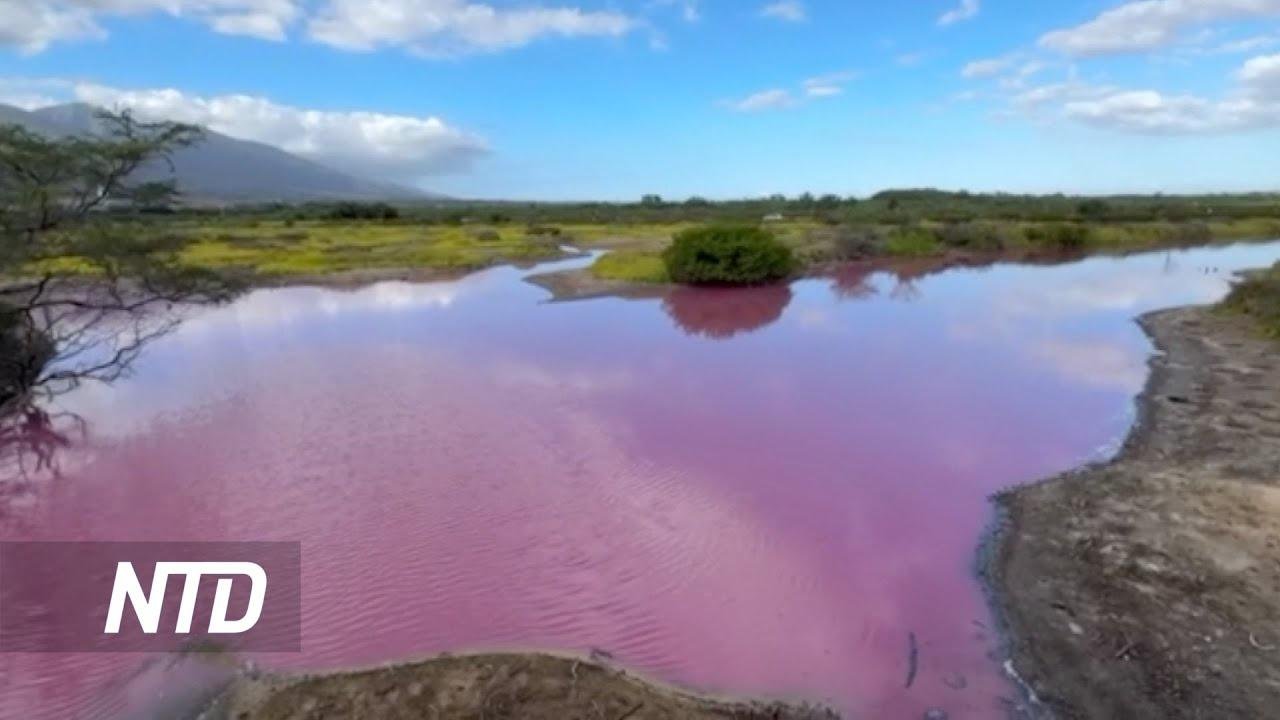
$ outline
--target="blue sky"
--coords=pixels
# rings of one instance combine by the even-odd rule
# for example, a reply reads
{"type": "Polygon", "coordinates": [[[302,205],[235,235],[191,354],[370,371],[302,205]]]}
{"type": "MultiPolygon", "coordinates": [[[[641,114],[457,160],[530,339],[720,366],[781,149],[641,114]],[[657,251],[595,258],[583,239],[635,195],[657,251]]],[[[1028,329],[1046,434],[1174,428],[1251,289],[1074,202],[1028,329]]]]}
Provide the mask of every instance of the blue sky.
{"type": "Polygon", "coordinates": [[[798,192],[865,194],[889,187],[934,186],[954,189],[1084,193],[1280,189],[1280,0],[1041,0],[917,0],[895,3],[816,0],[0,0],[0,101],[30,107],[77,99],[202,123],[227,134],[267,142],[347,170],[463,196],[544,199],[634,199],[642,195],[732,197],[798,192]]]}

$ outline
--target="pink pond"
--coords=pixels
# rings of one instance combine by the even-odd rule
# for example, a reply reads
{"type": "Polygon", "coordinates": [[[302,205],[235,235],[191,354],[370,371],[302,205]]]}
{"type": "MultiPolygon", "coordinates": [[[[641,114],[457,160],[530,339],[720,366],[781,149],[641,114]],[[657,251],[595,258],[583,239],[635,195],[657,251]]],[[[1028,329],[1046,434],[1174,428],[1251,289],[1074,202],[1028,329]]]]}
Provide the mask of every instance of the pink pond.
{"type": "MultiPolygon", "coordinates": [[[[0,534],[4,539],[103,540],[300,540],[303,556],[303,652],[254,657],[265,668],[330,669],[420,658],[444,651],[523,648],[609,652],[620,664],[697,690],[828,702],[853,717],[917,718],[936,707],[954,719],[999,717],[1022,698],[1002,672],[998,641],[974,567],[994,491],[1107,455],[1126,433],[1151,349],[1132,317],[1162,306],[1212,301],[1224,292],[1231,270],[1280,260],[1280,243],[1090,260],[1052,267],[1000,266],[922,276],[852,273],[780,288],[733,291],[681,290],[660,301],[599,300],[552,304],[514,268],[495,269],[453,283],[380,285],[349,292],[304,288],[258,291],[229,306],[201,313],[147,351],[132,377],[111,387],[86,386],[58,402],[87,420],[88,438],[61,453],[62,476],[9,501],[0,534]],[[908,684],[912,637],[919,666],[908,684]]],[[[169,713],[195,680],[162,656],[0,655],[0,718],[130,718],[169,713]]]]}

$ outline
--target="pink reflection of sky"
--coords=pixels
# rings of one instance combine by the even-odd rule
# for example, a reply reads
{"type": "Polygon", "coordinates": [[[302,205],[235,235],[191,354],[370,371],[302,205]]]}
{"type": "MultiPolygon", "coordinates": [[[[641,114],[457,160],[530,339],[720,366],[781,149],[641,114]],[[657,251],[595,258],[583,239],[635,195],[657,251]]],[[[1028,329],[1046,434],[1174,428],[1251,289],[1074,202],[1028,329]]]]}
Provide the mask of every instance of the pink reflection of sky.
{"type": "MultiPolygon", "coordinates": [[[[855,716],[916,717],[937,706],[956,718],[993,718],[1012,691],[1001,678],[983,599],[972,573],[976,542],[988,517],[987,495],[1002,487],[1071,466],[1119,435],[1133,389],[1064,368],[1031,349],[1052,342],[1111,348],[1110,366],[1141,365],[1148,347],[1128,319],[1137,311],[1185,296],[1187,279],[1141,259],[1070,269],[1002,269],[990,276],[956,273],[917,281],[912,303],[874,292],[846,302],[819,283],[796,284],[775,324],[735,335],[684,327],[701,314],[685,296],[677,323],[657,303],[609,301],[538,307],[539,293],[503,270],[447,286],[402,287],[356,296],[312,290],[272,291],[199,319],[151,353],[130,383],[68,399],[92,421],[94,441],[68,459],[69,477],[46,488],[8,537],[133,540],[299,540],[303,546],[304,653],[259,658],[270,667],[320,669],[415,658],[446,650],[496,648],[599,649],[660,678],[709,691],[828,700],[855,716]],[[1035,310],[999,316],[999,298],[1075,297],[1068,286],[1100,276],[1139,278],[1153,289],[1133,306],[1076,309],[1063,318],[1035,310]],[[920,671],[911,689],[905,688],[909,634],[919,641],[920,671]]],[[[106,656],[10,656],[0,656],[0,717],[66,717],[93,703],[119,712],[138,703],[100,688],[132,673],[128,662],[106,656]]]]}

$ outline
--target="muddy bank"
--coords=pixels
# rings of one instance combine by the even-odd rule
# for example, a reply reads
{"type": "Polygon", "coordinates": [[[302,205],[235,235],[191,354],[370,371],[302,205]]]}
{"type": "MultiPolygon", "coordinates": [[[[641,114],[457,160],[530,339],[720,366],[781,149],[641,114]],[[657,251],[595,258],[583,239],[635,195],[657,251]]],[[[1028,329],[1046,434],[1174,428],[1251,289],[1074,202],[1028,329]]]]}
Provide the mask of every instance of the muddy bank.
{"type": "Polygon", "coordinates": [[[389,719],[466,718],[551,720],[598,718],[605,720],[656,720],[662,718],[769,720],[834,720],[837,716],[828,710],[811,706],[732,701],[698,696],[646,681],[606,664],[607,657],[587,658],[538,654],[493,654],[466,656],[444,656],[423,662],[348,673],[312,676],[249,678],[237,680],[207,716],[251,720],[371,718],[389,719]]]}
{"type": "Polygon", "coordinates": [[[528,277],[525,281],[551,292],[553,302],[611,297],[634,299],[661,298],[676,284],[670,283],[642,283],[603,279],[597,277],[587,268],[541,273],[528,277]]]}
{"type": "Polygon", "coordinates": [[[1008,635],[1014,667],[1046,707],[1059,718],[1255,718],[1273,715],[1280,704],[1280,345],[1261,337],[1253,321],[1201,307],[1155,313],[1140,321],[1162,353],[1152,360],[1149,383],[1139,401],[1139,422],[1115,460],[1009,491],[996,498],[1003,516],[985,571],[1008,635]]]}

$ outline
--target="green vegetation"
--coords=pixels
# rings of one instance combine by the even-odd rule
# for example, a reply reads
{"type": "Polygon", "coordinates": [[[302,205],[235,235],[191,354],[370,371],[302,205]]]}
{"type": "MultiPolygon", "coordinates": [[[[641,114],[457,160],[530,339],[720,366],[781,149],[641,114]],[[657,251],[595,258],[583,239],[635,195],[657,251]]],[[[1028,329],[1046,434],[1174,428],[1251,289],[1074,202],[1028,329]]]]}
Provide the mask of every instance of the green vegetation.
{"type": "Polygon", "coordinates": [[[1257,319],[1267,334],[1280,339],[1280,263],[1267,270],[1253,273],[1235,285],[1222,306],[1228,310],[1246,314],[1257,319]]]}
{"type": "MultiPolygon", "coordinates": [[[[782,215],[785,223],[802,222],[816,225],[897,226],[933,223],[940,225],[984,221],[1007,223],[1075,222],[1088,224],[1218,222],[1257,218],[1280,220],[1280,194],[1266,193],[1183,196],[1122,196],[1094,197],[955,192],[923,189],[915,190],[888,190],[866,198],[825,195],[776,196],[715,202],[696,197],[685,200],[669,200],[653,195],[632,203],[547,203],[436,201],[395,205],[400,219],[430,225],[612,226],[622,228],[689,226],[703,224],[759,224],[766,215],[782,215]]],[[[235,212],[259,218],[327,219],[331,216],[334,204],[310,204],[298,206],[274,205],[235,208],[235,212]]]]}
{"type": "MultiPolygon", "coordinates": [[[[135,237],[165,237],[185,264],[193,268],[236,273],[247,278],[276,282],[356,271],[409,270],[464,272],[502,263],[529,263],[562,257],[561,244],[611,250],[591,271],[599,278],[632,282],[665,282],[657,261],[676,235],[703,225],[687,222],[620,224],[562,222],[529,225],[506,222],[433,223],[406,212],[391,220],[331,220],[326,213],[314,218],[229,212],[218,216],[185,212],[172,215],[136,215],[117,219],[117,227],[128,227],[135,237]]],[[[995,220],[927,221],[904,225],[826,223],[810,218],[792,218],[763,226],[792,252],[798,270],[832,262],[883,257],[929,257],[949,253],[1002,253],[1010,257],[1056,253],[1127,252],[1230,240],[1280,238],[1280,217],[1202,221],[1080,222],[995,220]]],[[[70,273],[94,271],[94,263],[71,254],[43,257],[32,268],[70,273]]]]}
{"type": "Polygon", "coordinates": [[[393,220],[399,217],[398,209],[386,203],[365,203],[345,202],[338,204],[331,209],[327,216],[330,220],[393,220]]]}
{"type": "Polygon", "coordinates": [[[142,231],[138,218],[167,208],[177,194],[170,184],[131,181],[136,171],[202,139],[197,127],[173,123],[141,123],[127,114],[103,113],[97,118],[103,132],[91,137],[48,138],[14,126],[0,126],[0,402],[6,423],[11,403],[29,397],[37,388],[50,395],[87,379],[112,380],[122,375],[147,342],[173,327],[169,322],[153,322],[152,313],[178,303],[214,302],[229,298],[238,287],[218,273],[183,262],[179,256],[186,242],[170,233],[142,231]]]}
{"type": "Polygon", "coordinates": [[[906,227],[902,228],[894,228],[889,234],[884,246],[884,253],[895,256],[920,257],[938,254],[942,249],[938,232],[933,229],[921,227],[906,227]]]}
{"type": "MultiPolygon", "coordinates": [[[[1125,252],[1230,240],[1280,237],[1280,194],[1080,197],[986,194],[932,190],[888,190],[867,198],[807,194],[724,201],[696,198],[674,201],[650,194],[633,203],[538,203],[435,200],[394,204],[345,202],[200,208],[173,205],[174,187],[136,186],[94,204],[94,226],[111,227],[117,238],[92,250],[75,242],[45,245],[23,257],[0,257],[0,275],[102,275],[103,254],[163,258],[174,267],[241,276],[249,282],[276,282],[354,272],[464,272],[500,263],[528,263],[562,257],[561,244],[612,251],[590,270],[598,278],[635,282],[667,281],[661,258],[676,236],[705,226],[764,228],[791,252],[791,272],[847,260],[997,253],[1012,258],[1070,253],[1125,252]]],[[[37,153],[57,151],[49,173],[55,195],[83,190],[71,185],[76,171],[102,159],[105,145],[83,137],[32,149],[37,153]]],[[[196,142],[199,130],[183,126],[174,142],[196,142]]],[[[0,128],[1,137],[33,139],[21,130],[0,128]]]]}
{"type": "Polygon", "coordinates": [[[1051,223],[1049,224],[1026,227],[1025,233],[1028,241],[1037,246],[1065,251],[1081,251],[1088,247],[1091,242],[1092,232],[1090,228],[1079,224],[1071,223],[1051,223]]]}
{"type": "Polygon", "coordinates": [[[661,254],[647,251],[627,250],[618,250],[603,255],[591,266],[590,271],[593,276],[599,279],[638,283],[663,283],[670,282],[671,278],[661,254]]]}
{"type": "Polygon", "coordinates": [[[722,284],[743,285],[760,284],[783,279],[797,268],[791,248],[776,239],[773,234],[760,228],[747,226],[709,226],[684,231],[676,235],[671,245],[663,254],[668,273],[675,281],[688,284],[722,284]]]}
{"type": "Polygon", "coordinates": [[[193,266],[239,271],[271,279],[328,274],[360,270],[401,269],[472,270],[503,262],[529,262],[561,257],[560,239],[550,234],[532,234],[519,227],[435,227],[409,223],[377,222],[285,221],[274,220],[232,224],[174,223],[170,230],[187,240],[181,258],[193,266]]]}

